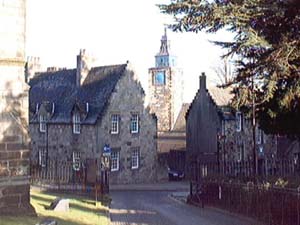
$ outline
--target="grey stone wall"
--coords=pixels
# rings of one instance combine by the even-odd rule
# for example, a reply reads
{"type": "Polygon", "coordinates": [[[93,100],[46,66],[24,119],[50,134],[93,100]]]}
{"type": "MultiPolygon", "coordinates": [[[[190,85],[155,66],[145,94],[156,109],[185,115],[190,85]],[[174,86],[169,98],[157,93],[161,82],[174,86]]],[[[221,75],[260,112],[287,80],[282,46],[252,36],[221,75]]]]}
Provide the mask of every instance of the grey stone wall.
{"type": "Polygon", "coordinates": [[[118,83],[115,90],[110,99],[109,105],[100,125],[100,130],[104,132],[100,133],[100,145],[109,144],[111,148],[120,149],[120,171],[110,172],[110,183],[146,183],[156,181],[157,153],[157,145],[155,137],[157,133],[156,120],[149,112],[144,100],[144,92],[137,78],[132,71],[128,70],[127,73],[118,83]],[[130,134],[130,118],[132,112],[138,113],[140,117],[140,129],[138,134],[130,134]],[[117,112],[120,116],[120,130],[118,134],[110,134],[110,115],[117,112]],[[135,170],[131,169],[131,152],[133,147],[138,147],[140,150],[141,163],[139,168],[135,170]]]}
{"type": "Polygon", "coordinates": [[[38,163],[38,153],[39,149],[48,147],[48,155],[49,159],[54,159],[60,161],[72,161],[72,152],[81,152],[81,156],[82,160],[89,158],[100,158],[101,150],[102,152],[101,146],[97,145],[97,140],[96,133],[97,125],[81,125],[81,134],[74,134],[72,124],[47,124],[47,131],[49,132],[41,133],[39,130],[39,124],[35,123],[36,124],[30,124],[30,135],[32,138],[31,146],[32,144],[32,152],[31,156],[33,165],[38,163]]]}
{"type": "Polygon", "coordinates": [[[96,158],[100,159],[105,144],[108,144],[111,148],[120,150],[120,171],[110,172],[110,182],[114,184],[137,183],[144,183],[156,181],[157,150],[156,135],[157,130],[156,119],[149,111],[144,101],[144,92],[137,78],[132,71],[128,71],[119,81],[107,104],[108,106],[99,121],[93,125],[81,125],[81,130],[80,134],[73,134],[73,129],[72,124],[47,124],[48,132],[42,134],[39,130],[39,124],[30,123],[30,133],[32,140],[32,161],[38,163],[38,150],[42,147],[48,146],[48,158],[68,161],[72,161],[72,152],[77,151],[81,152],[81,159],[92,158],[96,158]],[[138,169],[131,169],[131,152],[134,147],[140,148],[140,165],[138,169]],[[139,133],[133,135],[130,131],[130,123],[131,113],[139,113],[139,133]],[[111,134],[111,115],[116,113],[120,114],[119,134],[111,134]]]}
{"type": "MultiPolygon", "coordinates": [[[[253,160],[253,138],[252,121],[248,119],[243,119],[243,126],[242,130],[238,132],[236,129],[236,120],[229,120],[225,121],[225,134],[223,142],[225,146],[224,150],[225,148],[225,154],[223,152],[220,159],[224,161],[224,155],[226,161],[234,161],[253,160]]],[[[275,158],[277,149],[276,142],[276,137],[273,135],[267,135],[263,133],[261,135],[258,128],[256,128],[256,150],[258,159],[263,158],[272,158],[272,153],[275,158]],[[262,138],[259,137],[260,134],[262,138]]]]}

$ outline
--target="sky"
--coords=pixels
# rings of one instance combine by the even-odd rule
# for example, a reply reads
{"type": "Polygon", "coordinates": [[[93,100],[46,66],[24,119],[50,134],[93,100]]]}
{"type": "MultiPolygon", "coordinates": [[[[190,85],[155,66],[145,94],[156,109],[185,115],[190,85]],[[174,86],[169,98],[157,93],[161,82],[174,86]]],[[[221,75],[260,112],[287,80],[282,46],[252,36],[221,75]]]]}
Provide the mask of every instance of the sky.
{"type": "MultiPolygon", "coordinates": [[[[170,2],[166,0],[70,0],[27,0],[27,39],[26,50],[27,56],[33,56],[40,57],[43,68],[54,66],[72,68],[76,68],[76,57],[80,49],[85,49],[96,58],[96,66],[125,63],[128,59],[135,69],[147,94],[148,69],[154,66],[154,57],[159,51],[161,37],[164,32],[164,25],[172,21],[172,17],[162,14],[156,4],[170,2]]],[[[185,85],[184,102],[191,102],[199,86],[199,75],[203,72],[207,73],[208,85],[213,85],[216,78],[213,67],[219,65],[219,58],[223,52],[219,47],[213,45],[209,40],[227,39],[229,35],[225,32],[215,35],[208,35],[204,33],[179,33],[168,30],[168,38],[171,42],[172,50],[178,58],[178,63],[183,72],[185,85]]]]}

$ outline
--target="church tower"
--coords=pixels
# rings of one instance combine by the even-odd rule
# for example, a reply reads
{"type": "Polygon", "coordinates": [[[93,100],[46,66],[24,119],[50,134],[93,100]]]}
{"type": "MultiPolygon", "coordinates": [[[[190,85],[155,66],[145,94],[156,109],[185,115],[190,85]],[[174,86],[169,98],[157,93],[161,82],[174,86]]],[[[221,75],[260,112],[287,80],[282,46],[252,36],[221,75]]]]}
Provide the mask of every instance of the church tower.
{"type": "Polygon", "coordinates": [[[182,106],[183,100],[183,83],[182,74],[181,70],[177,68],[177,60],[176,56],[172,54],[170,46],[170,41],[168,40],[166,28],[163,37],[162,35],[160,49],[158,53],[155,57],[155,67],[149,69],[149,100],[151,112],[156,114],[158,121],[158,132],[165,132],[172,130],[180,110],[182,106]]]}

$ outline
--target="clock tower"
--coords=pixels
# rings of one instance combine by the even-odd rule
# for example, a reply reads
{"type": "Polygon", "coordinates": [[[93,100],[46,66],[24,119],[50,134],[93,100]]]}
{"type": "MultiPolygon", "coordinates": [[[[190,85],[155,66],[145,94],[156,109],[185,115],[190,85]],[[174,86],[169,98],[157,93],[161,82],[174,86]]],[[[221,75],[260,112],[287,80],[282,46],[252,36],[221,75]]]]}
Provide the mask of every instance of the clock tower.
{"type": "Polygon", "coordinates": [[[170,47],[170,42],[167,37],[166,27],[165,32],[161,39],[161,43],[159,53],[155,57],[155,67],[149,69],[149,100],[151,112],[156,114],[157,118],[158,132],[166,132],[172,130],[180,110],[182,106],[183,100],[183,83],[182,74],[181,70],[177,68],[177,60],[176,56],[172,54],[170,47]]]}

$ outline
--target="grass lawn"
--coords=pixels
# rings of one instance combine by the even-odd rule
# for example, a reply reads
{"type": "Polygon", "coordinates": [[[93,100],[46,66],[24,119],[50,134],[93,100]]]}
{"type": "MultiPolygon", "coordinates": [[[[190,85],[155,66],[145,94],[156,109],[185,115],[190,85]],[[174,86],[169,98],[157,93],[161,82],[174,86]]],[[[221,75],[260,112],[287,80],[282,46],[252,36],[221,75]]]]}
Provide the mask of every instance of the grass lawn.
{"type": "Polygon", "coordinates": [[[87,198],[73,195],[61,194],[43,193],[41,192],[31,191],[31,203],[39,217],[14,217],[10,216],[4,217],[5,216],[0,217],[0,225],[34,225],[40,222],[46,218],[52,218],[56,220],[59,225],[108,225],[107,211],[108,209],[99,202],[96,206],[94,201],[87,198]],[[52,200],[57,197],[61,197],[66,198],[70,200],[70,208],[69,212],[57,212],[50,210],[45,209],[45,206],[50,206],[52,200]]]}

